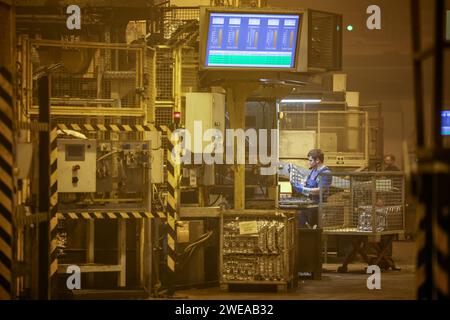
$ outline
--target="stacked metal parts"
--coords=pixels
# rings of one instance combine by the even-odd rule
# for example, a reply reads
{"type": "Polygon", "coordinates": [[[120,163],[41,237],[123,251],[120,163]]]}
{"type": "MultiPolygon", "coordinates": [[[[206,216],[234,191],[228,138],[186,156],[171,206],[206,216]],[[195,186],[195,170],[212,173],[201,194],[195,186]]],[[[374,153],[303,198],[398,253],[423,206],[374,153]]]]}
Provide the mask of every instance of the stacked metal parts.
{"type": "Polygon", "coordinates": [[[222,250],[222,278],[223,282],[250,282],[255,281],[272,282],[278,281],[289,282],[292,278],[291,265],[295,231],[295,219],[288,219],[284,216],[274,216],[226,216],[223,221],[222,250]]]}
{"type": "MultiPolygon", "coordinates": [[[[400,206],[389,206],[391,207],[379,208],[375,208],[375,213],[374,222],[376,231],[379,232],[387,230],[391,227],[391,223],[396,228],[397,221],[401,221],[402,217],[401,216],[404,209],[400,206]]],[[[362,206],[358,208],[359,214],[358,226],[357,227],[358,231],[372,231],[372,227],[373,223],[372,219],[372,207],[368,206],[362,206]]]]}

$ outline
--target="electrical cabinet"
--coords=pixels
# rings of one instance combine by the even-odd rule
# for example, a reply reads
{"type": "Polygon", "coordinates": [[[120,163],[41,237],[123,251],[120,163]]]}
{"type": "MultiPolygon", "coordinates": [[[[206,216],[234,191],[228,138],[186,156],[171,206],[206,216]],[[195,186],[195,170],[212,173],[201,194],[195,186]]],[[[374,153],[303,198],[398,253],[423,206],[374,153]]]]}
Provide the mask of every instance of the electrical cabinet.
{"type": "Polygon", "coordinates": [[[203,140],[204,135],[208,129],[216,129],[220,131],[223,138],[225,127],[225,97],[223,94],[215,93],[186,93],[186,109],[185,124],[186,130],[191,134],[191,152],[196,153],[202,153],[206,146],[212,142],[213,138],[203,140]],[[202,141],[202,143],[197,145],[196,141],[202,141]]]}
{"type": "Polygon", "coordinates": [[[58,139],[57,145],[58,169],[58,192],[67,193],[92,192],[96,192],[96,159],[97,149],[95,140],[65,139],[58,139]]]}
{"type": "MultiPolygon", "coordinates": [[[[186,93],[186,108],[185,127],[190,137],[190,145],[186,144],[186,148],[194,154],[194,162],[201,158],[200,164],[204,164],[203,157],[203,152],[212,152],[214,143],[223,143],[225,132],[225,95],[217,93],[186,93]],[[211,129],[217,129],[213,133],[211,129]]],[[[205,165],[202,180],[202,185],[213,185],[215,174],[214,165],[205,165]]]]}

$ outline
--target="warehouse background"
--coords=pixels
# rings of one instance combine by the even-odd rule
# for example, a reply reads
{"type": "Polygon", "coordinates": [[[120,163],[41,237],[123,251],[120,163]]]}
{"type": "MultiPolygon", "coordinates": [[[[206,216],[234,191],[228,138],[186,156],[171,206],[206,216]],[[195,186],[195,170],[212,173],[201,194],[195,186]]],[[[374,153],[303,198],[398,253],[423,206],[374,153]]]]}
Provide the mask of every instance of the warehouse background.
{"type": "MultiPolygon", "coordinates": [[[[343,68],[342,72],[348,75],[348,90],[361,91],[360,101],[361,105],[381,103],[384,120],[384,152],[395,154],[398,165],[403,166],[402,142],[406,140],[412,159],[415,146],[415,136],[413,82],[411,30],[409,0],[403,0],[394,1],[384,0],[375,1],[349,0],[336,1],[330,0],[316,1],[312,0],[303,0],[300,5],[308,8],[339,13],[343,14],[343,26],[353,25],[353,31],[344,30],[343,45],[343,68]],[[367,7],[374,4],[378,5],[381,9],[382,30],[369,30],[366,26],[366,21],[369,16],[366,12],[367,7]]],[[[275,6],[298,7],[297,3],[287,0],[271,0],[268,5],[275,6]]],[[[431,35],[433,25],[429,23],[423,23],[424,32],[431,35]]],[[[429,15],[432,10],[428,10],[423,15],[429,15]]]]}

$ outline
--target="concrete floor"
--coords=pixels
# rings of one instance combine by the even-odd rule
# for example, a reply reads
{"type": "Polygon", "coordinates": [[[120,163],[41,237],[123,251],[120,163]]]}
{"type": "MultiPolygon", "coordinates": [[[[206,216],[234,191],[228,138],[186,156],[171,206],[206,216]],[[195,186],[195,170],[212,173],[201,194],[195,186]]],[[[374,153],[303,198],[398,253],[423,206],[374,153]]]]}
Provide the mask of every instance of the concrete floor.
{"type": "Polygon", "coordinates": [[[260,292],[255,293],[243,292],[228,292],[219,288],[197,289],[193,289],[181,291],[177,291],[177,296],[181,298],[204,300],[212,299],[221,300],[231,300],[235,299],[248,300],[270,300],[274,299],[291,300],[332,300],[336,299],[355,300],[403,300],[415,298],[414,257],[414,242],[400,241],[402,242],[394,242],[393,249],[393,257],[397,266],[402,269],[399,271],[391,271],[382,272],[381,279],[381,290],[369,290],[366,285],[369,275],[365,273],[366,264],[358,262],[349,265],[349,272],[344,274],[335,272],[340,264],[336,263],[322,265],[325,271],[322,275],[322,280],[299,280],[299,287],[286,293],[260,292]]]}

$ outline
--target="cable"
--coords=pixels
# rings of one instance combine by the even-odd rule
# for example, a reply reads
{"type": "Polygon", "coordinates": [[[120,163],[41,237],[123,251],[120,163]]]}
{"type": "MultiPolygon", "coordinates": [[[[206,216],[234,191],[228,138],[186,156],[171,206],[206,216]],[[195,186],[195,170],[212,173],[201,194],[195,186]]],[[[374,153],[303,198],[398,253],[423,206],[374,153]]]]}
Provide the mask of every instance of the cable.
{"type": "Polygon", "coordinates": [[[121,151],[113,151],[111,152],[106,154],[98,158],[97,161],[100,161],[116,153],[118,153],[121,151]]]}
{"type": "Polygon", "coordinates": [[[210,238],[214,232],[211,230],[201,236],[195,241],[189,245],[185,248],[183,253],[182,256],[185,256],[180,266],[181,269],[184,268],[187,263],[191,258],[196,249],[210,238]]]}
{"type": "Polygon", "coordinates": [[[184,249],[185,253],[193,247],[200,243],[205,241],[212,235],[213,231],[211,230],[201,236],[197,240],[193,242],[184,249]]]}

